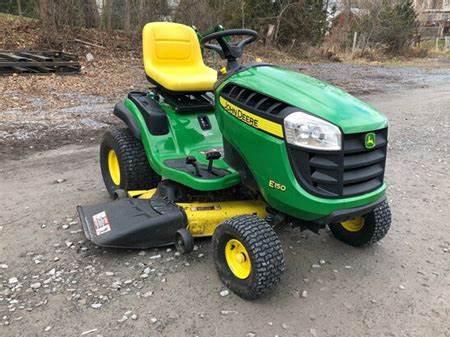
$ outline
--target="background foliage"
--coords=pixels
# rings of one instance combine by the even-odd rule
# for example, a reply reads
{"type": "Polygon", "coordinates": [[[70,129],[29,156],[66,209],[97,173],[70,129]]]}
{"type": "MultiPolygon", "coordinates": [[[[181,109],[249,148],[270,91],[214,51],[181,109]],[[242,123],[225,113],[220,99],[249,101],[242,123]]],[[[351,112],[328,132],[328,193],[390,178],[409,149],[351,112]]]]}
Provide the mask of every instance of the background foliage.
{"type": "Polygon", "coordinates": [[[359,33],[359,44],[363,50],[370,48],[381,48],[391,53],[398,53],[410,46],[417,27],[413,0],[341,0],[340,10],[336,13],[336,5],[340,1],[332,0],[1,0],[0,5],[0,12],[37,18],[41,20],[47,32],[45,37],[51,45],[56,33],[72,28],[96,28],[107,31],[120,30],[135,37],[139,36],[144,23],[152,21],[175,21],[198,27],[201,32],[220,24],[228,28],[246,27],[257,30],[263,38],[266,47],[271,46],[287,51],[295,51],[312,47],[319,47],[336,52],[345,51],[352,47],[354,31],[359,33]],[[353,10],[356,5],[359,11],[353,10]]]}

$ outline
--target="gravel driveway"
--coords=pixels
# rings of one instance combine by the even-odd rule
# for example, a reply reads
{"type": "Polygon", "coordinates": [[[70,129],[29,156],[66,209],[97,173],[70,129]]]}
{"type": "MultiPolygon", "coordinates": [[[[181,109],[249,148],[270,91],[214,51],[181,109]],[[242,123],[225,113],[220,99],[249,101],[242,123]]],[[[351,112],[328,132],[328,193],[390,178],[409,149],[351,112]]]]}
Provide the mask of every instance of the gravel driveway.
{"type": "Polygon", "coordinates": [[[428,80],[425,88],[403,84],[403,75],[400,71],[398,88],[363,97],[390,118],[390,144],[386,179],[389,184],[388,196],[393,212],[392,230],[382,242],[370,248],[357,249],[343,245],[325,231],[318,235],[289,228],[281,229],[280,234],[285,252],[287,269],[280,285],[271,295],[254,302],[246,302],[231,293],[227,295],[214,270],[209,240],[198,241],[196,251],[186,256],[178,256],[173,249],[126,251],[100,249],[85,241],[75,214],[75,205],[103,202],[108,199],[99,173],[97,146],[66,146],[44,152],[38,152],[19,160],[0,160],[0,336],[178,336],[222,337],[229,336],[346,336],[417,336],[450,337],[450,259],[449,208],[450,84],[442,84],[440,75],[436,75],[436,81],[428,80]]]}

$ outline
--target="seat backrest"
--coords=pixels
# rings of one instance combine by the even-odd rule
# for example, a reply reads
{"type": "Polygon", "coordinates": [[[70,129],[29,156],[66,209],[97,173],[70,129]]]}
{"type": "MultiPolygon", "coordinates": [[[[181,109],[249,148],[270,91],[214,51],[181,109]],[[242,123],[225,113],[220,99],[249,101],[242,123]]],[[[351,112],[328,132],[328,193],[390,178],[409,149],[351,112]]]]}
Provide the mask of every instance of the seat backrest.
{"type": "Polygon", "coordinates": [[[165,22],[153,22],[145,25],[143,31],[143,57],[145,70],[148,76],[152,77],[152,69],[163,66],[168,66],[179,67],[204,65],[201,50],[197,35],[191,27],[181,24],[165,22]]]}

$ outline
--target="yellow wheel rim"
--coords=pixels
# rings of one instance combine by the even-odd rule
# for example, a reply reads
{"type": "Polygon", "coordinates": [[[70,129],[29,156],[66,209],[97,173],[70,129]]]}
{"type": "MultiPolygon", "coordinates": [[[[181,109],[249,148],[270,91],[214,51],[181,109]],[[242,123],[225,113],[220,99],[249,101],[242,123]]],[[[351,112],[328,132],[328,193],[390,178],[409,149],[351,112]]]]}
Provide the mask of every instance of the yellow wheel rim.
{"type": "Polygon", "coordinates": [[[357,218],[350,220],[342,222],[341,223],[342,227],[348,231],[351,232],[357,232],[361,230],[363,228],[364,224],[364,218],[362,217],[357,217],[357,218]]]}
{"type": "Polygon", "coordinates": [[[117,156],[114,150],[111,149],[108,154],[108,167],[110,176],[114,184],[118,186],[120,185],[121,178],[120,171],[119,161],[117,156]]]}
{"type": "Polygon", "coordinates": [[[251,261],[248,253],[244,245],[240,241],[235,239],[230,239],[227,243],[225,247],[225,255],[227,264],[232,272],[237,278],[242,279],[246,279],[250,275],[252,266],[251,265],[251,261]]]}

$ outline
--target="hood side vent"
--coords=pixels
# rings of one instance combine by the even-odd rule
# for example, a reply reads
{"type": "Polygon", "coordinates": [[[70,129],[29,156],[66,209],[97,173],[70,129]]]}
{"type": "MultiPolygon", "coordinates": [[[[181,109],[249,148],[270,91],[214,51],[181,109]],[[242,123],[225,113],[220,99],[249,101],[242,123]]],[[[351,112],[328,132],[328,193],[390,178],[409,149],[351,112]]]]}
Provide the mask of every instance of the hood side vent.
{"type": "Polygon", "coordinates": [[[285,103],[263,94],[247,88],[231,83],[230,83],[225,86],[221,92],[221,96],[242,108],[249,111],[262,115],[276,116],[285,108],[289,107],[289,105],[285,103]]]}

